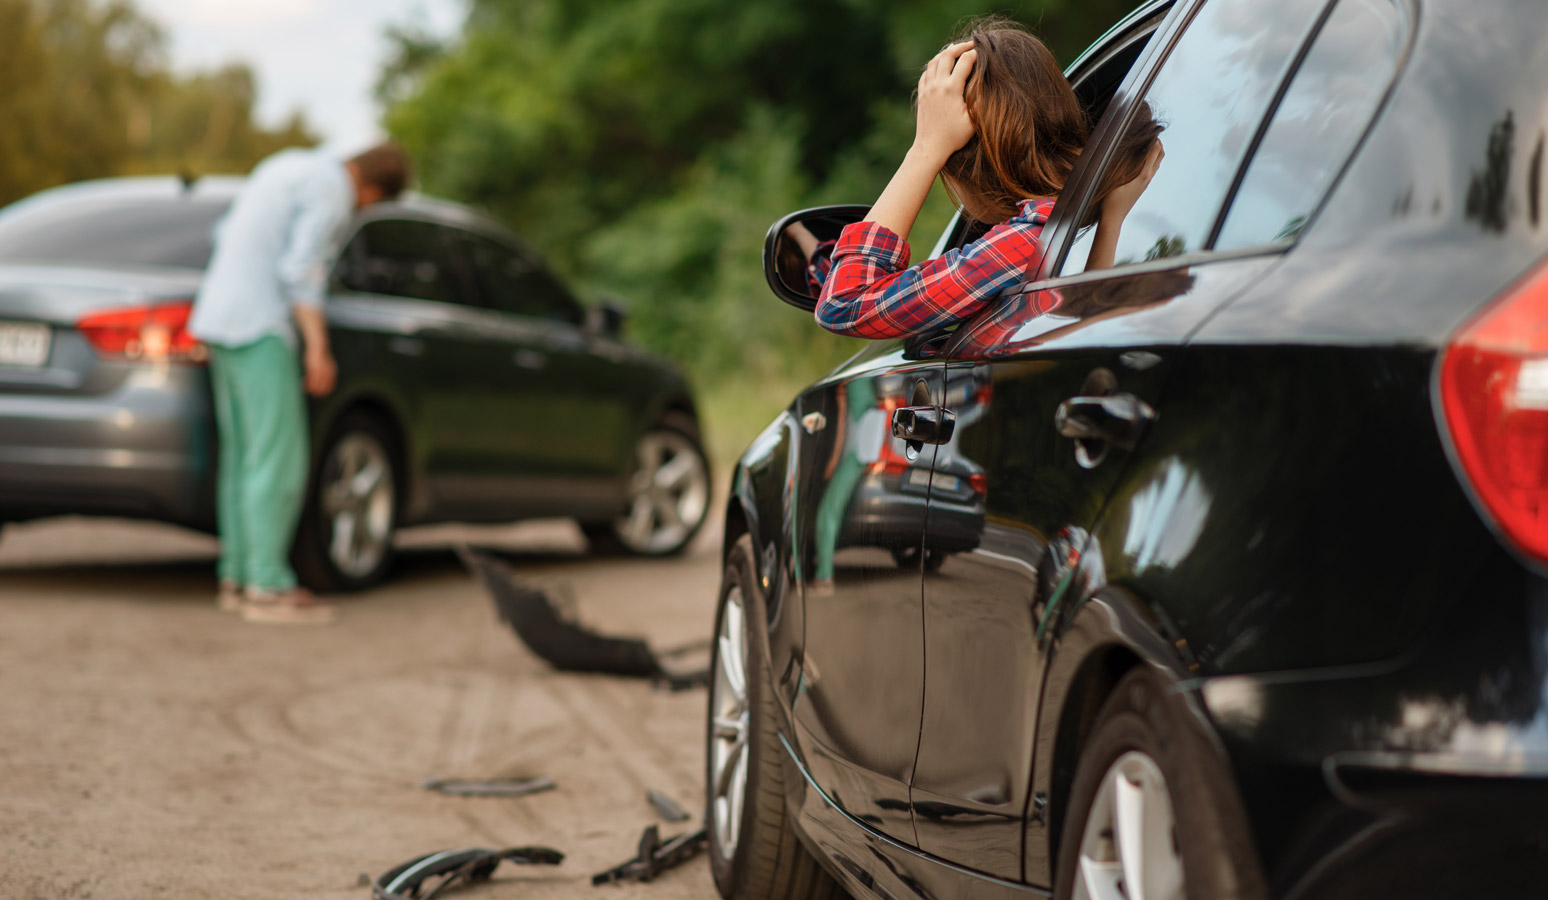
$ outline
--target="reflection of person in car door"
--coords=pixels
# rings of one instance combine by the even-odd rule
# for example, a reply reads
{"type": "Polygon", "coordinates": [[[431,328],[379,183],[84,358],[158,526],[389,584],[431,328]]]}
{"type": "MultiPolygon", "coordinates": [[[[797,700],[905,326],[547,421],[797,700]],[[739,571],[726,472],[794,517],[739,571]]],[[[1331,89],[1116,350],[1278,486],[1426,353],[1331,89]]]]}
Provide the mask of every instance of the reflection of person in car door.
{"type": "MultiPolygon", "coordinates": [[[[1042,228],[1089,135],[1085,112],[1050,51],[1035,37],[1009,20],[990,19],[972,26],[962,41],[949,45],[926,66],[918,88],[916,135],[904,161],[863,222],[846,226],[833,252],[833,266],[815,313],[819,323],[830,331],[861,337],[898,337],[935,330],[978,313],[1003,292],[1020,284],[1042,262],[1042,228]],[[999,222],[980,239],[910,269],[907,237],[938,173],[968,217],[983,223],[999,222]]],[[[1122,222],[1149,183],[1164,154],[1158,136],[1162,129],[1142,106],[1138,124],[1127,131],[1090,205],[1100,213],[1087,269],[1111,267],[1122,222]]]]}
{"type": "Polygon", "coordinates": [[[888,427],[885,414],[878,405],[874,386],[870,380],[860,377],[838,388],[838,430],[834,437],[833,451],[823,473],[827,484],[816,512],[815,531],[815,568],[812,590],[818,595],[832,592],[834,577],[834,557],[848,507],[867,465],[879,458],[888,427]]]}
{"type": "Polygon", "coordinates": [[[246,620],[268,622],[316,622],[332,620],[335,610],[298,586],[287,559],[302,505],[309,470],[303,390],[319,397],[332,391],[336,375],[322,308],[333,243],[355,209],[398,195],[408,178],[408,160],[397,146],[387,143],[344,162],[316,150],[286,150],[267,158],[254,170],[220,226],[213,255],[190,317],[189,332],[209,346],[212,389],[220,447],[217,488],[217,522],[221,545],[218,567],[221,607],[240,610],[246,620]],[[297,329],[303,344],[304,382],[295,350],[297,329]]]}

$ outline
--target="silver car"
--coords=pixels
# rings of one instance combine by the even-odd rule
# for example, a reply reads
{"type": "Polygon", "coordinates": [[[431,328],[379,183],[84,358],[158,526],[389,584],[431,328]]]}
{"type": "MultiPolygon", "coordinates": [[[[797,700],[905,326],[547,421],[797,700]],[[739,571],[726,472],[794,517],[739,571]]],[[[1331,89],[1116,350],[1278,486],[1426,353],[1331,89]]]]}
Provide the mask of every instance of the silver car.
{"type": "MultiPolygon", "coordinates": [[[[608,306],[584,310],[534,253],[507,230],[464,206],[413,197],[371,207],[356,218],[338,256],[327,311],[340,378],[335,392],[310,406],[313,473],[293,555],[301,580],[319,590],[358,588],[382,578],[391,560],[393,531],[400,525],[445,521],[495,522],[534,517],[575,517],[596,546],[648,555],[675,554],[694,537],[708,510],[709,479],[691,389],[675,368],[619,340],[620,312],[608,306]]],[[[204,350],[183,327],[211,250],[212,232],[241,185],[241,178],[134,178],[89,182],[49,190],[0,210],[0,523],[58,514],[131,515],[212,531],[216,448],[204,350]]]]}

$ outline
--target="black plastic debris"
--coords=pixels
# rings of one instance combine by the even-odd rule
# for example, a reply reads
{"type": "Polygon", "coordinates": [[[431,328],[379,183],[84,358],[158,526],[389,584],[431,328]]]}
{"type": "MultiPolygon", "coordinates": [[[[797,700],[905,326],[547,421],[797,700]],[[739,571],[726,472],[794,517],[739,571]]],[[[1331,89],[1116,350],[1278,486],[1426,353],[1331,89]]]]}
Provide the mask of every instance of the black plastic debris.
{"type": "Polygon", "coordinates": [[[427,778],[420,784],[423,788],[454,796],[503,797],[522,796],[555,789],[557,784],[547,775],[528,778],[466,779],[444,778],[427,778]]]}
{"type": "Polygon", "coordinates": [[[534,846],[493,850],[482,848],[440,851],[412,859],[388,871],[378,878],[372,887],[372,900],[433,900],[452,886],[471,884],[489,880],[502,860],[506,860],[519,865],[559,865],[565,854],[547,847],[534,846]],[[422,893],[428,880],[435,878],[443,879],[422,893]]]}
{"type": "Polygon", "coordinates": [[[681,672],[669,671],[661,665],[660,658],[643,639],[628,637],[611,637],[591,631],[561,615],[545,590],[519,580],[505,563],[488,555],[459,545],[457,554],[491,596],[501,617],[535,654],[559,670],[598,673],[651,679],[677,690],[708,684],[708,670],[681,672]]]}
{"type": "Polygon", "coordinates": [[[690,818],[689,814],[673,799],[660,791],[648,790],[646,795],[647,799],[655,808],[660,816],[668,822],[676,823],[686,821],[690,818]]]}
{"type": "Polygon", "coordinates": [[[707,845],[707,831],[703,829],[673,837],[664,843],[660,841],[658,826],[650,825],[642,833],[636,857],[592,877],[592,884],[596,886],[624,881],[650,882],[657,875],[690,859],[707,845]]]}

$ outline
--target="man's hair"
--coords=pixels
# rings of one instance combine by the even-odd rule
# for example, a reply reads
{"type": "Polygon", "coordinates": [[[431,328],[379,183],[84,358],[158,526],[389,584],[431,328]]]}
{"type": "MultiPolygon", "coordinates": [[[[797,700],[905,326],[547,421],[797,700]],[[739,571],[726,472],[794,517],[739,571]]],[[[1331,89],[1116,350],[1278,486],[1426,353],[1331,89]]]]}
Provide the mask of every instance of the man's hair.
{"type": "Polygon", "coordinates": [[[393,200],[403,191],[411,176],[411,167],[408,157],[399,145],[389,141],[358,154],[349,160],[363,182],[376,186],[381,190],[384,200],[393,200]]]}

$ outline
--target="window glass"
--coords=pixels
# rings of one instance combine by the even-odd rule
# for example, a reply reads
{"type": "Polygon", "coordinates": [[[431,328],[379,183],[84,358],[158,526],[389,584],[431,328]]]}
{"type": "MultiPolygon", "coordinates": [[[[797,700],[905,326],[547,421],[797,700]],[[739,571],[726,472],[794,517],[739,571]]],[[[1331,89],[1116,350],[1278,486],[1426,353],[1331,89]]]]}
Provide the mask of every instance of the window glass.
{"type": "Polygon", "coordinates": [[[469,233],[465,241],[475,278],[486,303],[494,308],[510,313],[580,323],[580,313],[573,300],[549,275],[512,247],[485,236],[469,233]]]}
{"type": "Polygon", "coordinates": [[[96,197],[87,196],[19,204],[0,219],[0,261],[30,263],[74,263],[90,265],[147,265],[205,269],[211,256],[215,226],[230,204],[228,200],[191,197],[148,198],[96,197]]]}
{"type": "MultiPolygon", "coordinates": [[[[1160,69],[1144,97],[1157,121],[1165,127],[1160,136],[1166,155],[1151,184],[1122,224],[1115,259],[1117,266],[1196,251],[1204,246],[1244,152],[1265,113],[1285,69],[1325,0],[1210,0],[1204,4],[1160,69]]],[[[1061,267],[1061,275],[1083,272],[1096,229],[1093,225],[1078,236],[1061,267]]]]}
{"type": "Polygon", "coordinates": [[[358,265],[352,265],[344,278],[346,286],[354,290],[449,303],[468,303],[461,287],[446,228],[431,223],[405,220],[377,220],[364,225],[357,239],[364,242],[363,273],[358,265]]]}
{"type": "Polygon", "coordinates": [[[1402,21],[1390,0],[1339,0],[1295,75],[1247,171],[1215,246],[1219,249],[1233,249],[1296,237],[1375,111],[1396,64],[1403,41],[1402,21]]]}
{"type": "Polygon", "coordinates": [[[533,269],[527,280],[527,286],[533,307],[543,310],[542,315],[580,325],[584,318],[581,308],[566,288],[548,271],[540,267],[533,269]]]}

